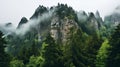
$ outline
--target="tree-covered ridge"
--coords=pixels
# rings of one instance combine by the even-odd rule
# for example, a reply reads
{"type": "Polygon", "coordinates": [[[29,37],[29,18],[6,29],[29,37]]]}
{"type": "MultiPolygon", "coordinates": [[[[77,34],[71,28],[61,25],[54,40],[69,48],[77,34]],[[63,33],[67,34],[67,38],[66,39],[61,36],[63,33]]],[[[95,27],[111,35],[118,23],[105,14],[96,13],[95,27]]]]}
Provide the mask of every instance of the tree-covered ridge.
{"type": "MultiPolygon", "coordinates": [[[[59,5],[48,8],[40,5],[36,10],[34,14],[31,16],[30,20],[35,19],[39,19],[42,17],[39,17],[52,10],[53,10],[53,14],[50,18],[40,22],[34,27],[30,27],[30,30],[26,32],[24,36],[18,35],[14,33],[11,34],[7,36],[4,36],[2,32],[0,32],[0,67],[119,67],[120,65],[119,49],[120,41],[120,24],[116,26],[115,25],[115,29],[108,26],[106,24],[106,21],[103,21],[98,11],[95,14],[91,12],[87,14],[86,12],[82,11],[83,12],[78,12],[76,11],[71,7],[66,4],[58,4],[59,5]]],[[[20,22],[17,28],[18,30],[23,25],[30,22],[24,17],[23,17],[20,22]]],[[[114,21],[109,20],[111,21],[110,23],[114,21]]],[[[108,24],[110,22],[108,21],[107,21],[108,24]]]]}

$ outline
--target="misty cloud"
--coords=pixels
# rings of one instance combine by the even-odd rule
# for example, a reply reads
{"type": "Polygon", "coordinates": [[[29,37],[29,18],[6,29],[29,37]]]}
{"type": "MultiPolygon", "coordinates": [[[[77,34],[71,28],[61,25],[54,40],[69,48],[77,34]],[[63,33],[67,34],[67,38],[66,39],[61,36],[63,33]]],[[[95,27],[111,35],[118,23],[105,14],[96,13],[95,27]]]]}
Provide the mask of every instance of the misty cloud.
{"type": "Polygon", "coordinates": [[[15,26],[6,27],[5,24],[1,23],[0,25],[0,29],[3,33],[4,31],[5,36],[6,36],[13,33],[17,35],[24,36],[22,35],[26,35],[24,34],[29,31],[31,28],[35,28],[37,25],[43,21],[48,19],[51,18],[54,11],[55,10],[51,10],[47,12],[42,14],[43,15],[39,15],[38,18],[34,18],[29,20],[28,22],[24,24],[19,28],[13,27],[15,26]]]}

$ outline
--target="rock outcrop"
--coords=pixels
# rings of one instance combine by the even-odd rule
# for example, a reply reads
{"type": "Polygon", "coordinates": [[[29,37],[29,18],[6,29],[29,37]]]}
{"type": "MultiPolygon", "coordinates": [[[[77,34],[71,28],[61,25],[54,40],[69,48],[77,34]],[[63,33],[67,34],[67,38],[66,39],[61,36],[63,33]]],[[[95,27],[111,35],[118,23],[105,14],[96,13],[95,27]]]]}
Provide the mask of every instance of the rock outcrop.
{"type": "Polygon", "coordinates": [[[64,19],[60,19],[59,17],[52,17],[54,18],[51,22],[51,29],[50,33],[51,31],[51,35],[56,41],[57,39],[57,42],[63,41],[61,42],[66,42],[67,39],[70,31],[70,28],[75,27],[77,28],[78,26],[76,22],[74,20],[70,19],[69,20],[66,16],[64,19]]]}
{"type": "Polygon", "coordinates": [[[17,28],[19,28],[24,24],[28,22],[27,18],[26,17],[22,17],[22,18],[19,23],[17,28]]]}

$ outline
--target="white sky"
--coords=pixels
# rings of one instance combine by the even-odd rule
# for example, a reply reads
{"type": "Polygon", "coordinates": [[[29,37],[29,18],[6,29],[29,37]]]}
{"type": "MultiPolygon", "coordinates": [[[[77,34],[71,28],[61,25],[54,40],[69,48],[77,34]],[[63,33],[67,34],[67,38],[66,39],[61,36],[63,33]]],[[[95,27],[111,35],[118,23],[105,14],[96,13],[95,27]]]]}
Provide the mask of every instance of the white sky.
{"type": "Polygon", "coordinates": [[[95,13],[97,9],[99,11],[101,16],[104,17],[104,16],[109,14],[110,13],[119,5],[120,5],[120,0],[0,0],[0,23],[12,22],[13,23],[16,25],[19,23],[20,19],[24,16],[28,18],[30,18],[34,12],[36,8],[40,5],[48,6],[49,7],[55,5],[57,5],[59,1],[59,3],[65,3],[63,4],[67,3],[68,5],[73,7],[73,9],[78,10],[76,11],[83,10],[87,12],[93,12],[95,13]]]}

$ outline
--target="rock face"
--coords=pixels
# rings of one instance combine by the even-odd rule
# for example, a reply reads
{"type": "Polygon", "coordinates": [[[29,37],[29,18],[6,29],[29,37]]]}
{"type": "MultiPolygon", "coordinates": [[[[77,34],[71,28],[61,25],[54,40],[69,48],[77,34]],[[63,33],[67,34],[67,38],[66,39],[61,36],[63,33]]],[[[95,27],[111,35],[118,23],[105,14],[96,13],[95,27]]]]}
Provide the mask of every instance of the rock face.
{"type": "MultiPolygon", "coordinates": [[[[77,12],[73,10],[75,9],[71,9],[73,8],[63,4],[60,5],[59,3],[59,5],[54,7],[55,9],[55,10],[51,18],[49,19],[47,19],[41,22],[37,25],[36,25],[35,29],[32,30],[32,27],[31,30],[32,32],[35,31],[37,32],[34,34],[37,34],[38,38],[39,39],[43,37],[45,37],[46,34],[50,32],[52,37],[57,41],[55,42],[66,42],[67,39],[69,35],[70,29],[70,28],[74,27],[77,28],[81,28],[83,31],[84,32],[88,34],[96,33],[96,31],[97,31],[102,27],[103,23],[102,18],[100,16],[99,12],[97,11],[95,15],[92,12],[88,14],[83,11],[77,13],[77,12]]],[[[34,14],[32,15],[30,19],[39,19],[38,15],[39,16],[40,16],[45,13],[54,8],[51,8],[49,9],[43,6],[39,6],[36,10],[34,14]]],[[[23,24],[27,23],[28,20],[24,17],[23,17],[20,22],[18,26],[19,29],[23,24]]]]}
{"type": "Polygon", "coordinates": [[[83,31],[86,30],[85,32],[88,34],[92,34],[97,33],[97,30],[98,32],[103,25],[103,22],[101,17],[100,16],[99,12],[97,11],[95,15],[94,16],[94,12],[93,14],[92,12],[87,15],[83,10],[82,12],[78,13],[78,19],[80,23],[80,26],[79,24],[78,26],[79,23],[73,20],[74,19],[70,19],[67,17],[63,18],[65,19],[61,19],[56,15],[54,15],[51,21],[51,28],[50,33],[51,31],[51,35],[56,41],[60,42],[58,41],[66,42],[67,39],[69,35],[70,29],[70,28],[74,27],[79,28],[84,27],[85,29],[82,28],[83,31]]]}
{"type": "Polygon", "coordinates": [[[97,18],[101,18],[99,12],[100,11],[96,11],[95,16],[97,18]]]}
{"type": "Polygon", "coordinates": [[[51,29],[50,33],[51,31],[51,35],[56,41],[57,39],[57,42],[63,41],[61,42],[66,42],[66,40],[69,34],[70,30],[70,28],[74,27],[78,27],[77,23],[73,20],[72,19],[68,19],[66,16],[65,19],[59,19],[59,17],[52,17],[54,18],[51,22],[51,29]]]}
{"type": "Polygon", "coordinates": [[[97,10],[95,16],[98,23],[98,28],[102,27],[103,25],[103,21],[101,17],[100,16],[99,10],[98,12],[97,10]]]}
{"type": "Polygon", "coordinates": [[[81,23],[86,22],[86,21],[88,17],[86,13],[84,12],[86,11],[79,11],[77,14],[78,19],[81,23]]]}
{"type": "Polygon", "coordinates": [[[89,25],[91,29],[92,28],[98,30],[98,24],[97,20],[94,15],[95,14],[91,13],[89,14],[88,23],[87,21],[88,27],[89,25]]]}
{"type": "Polygon", "coordinates": [[[83,29],[82,30],[88,34],[93,34],[97,32],[99,30],[100,30],[103,25],[103,21],[101,17],[100,16],[99,12],[97,11],[96,10],[96,14],[92,13],[93,12],[88,13],[88,14],[83,11],[79,12],[77,14],[79,22],[78,21],[79,26],[83,29]]]}
{"type": "Polygon", "coordinates": [[[27,18],[26,17],[22,17],[22,18],[19,23],[17,28],[19,28],[24,24],[28,22],[27,18]]]}
{"type": "Polygon", "coordinates": [[[60,22],[58,17],[54,17],[54,18],[51,22],[51,36],[56,40],[60,37],[60,33],[58,33],[60,30],[61,23],[60,25],[61,22],[60,22]]]}

